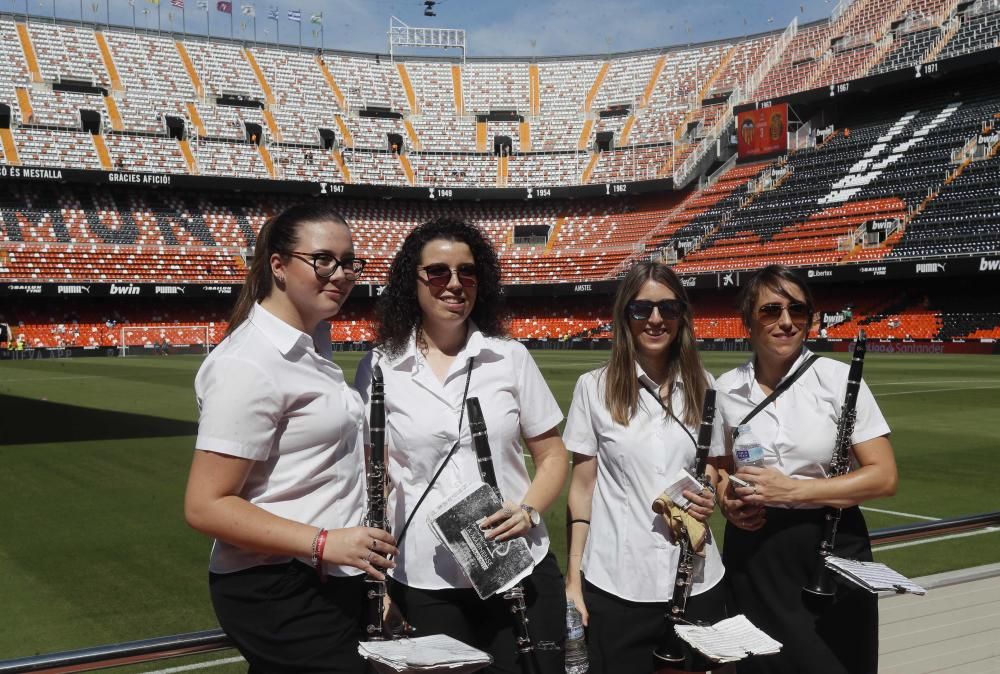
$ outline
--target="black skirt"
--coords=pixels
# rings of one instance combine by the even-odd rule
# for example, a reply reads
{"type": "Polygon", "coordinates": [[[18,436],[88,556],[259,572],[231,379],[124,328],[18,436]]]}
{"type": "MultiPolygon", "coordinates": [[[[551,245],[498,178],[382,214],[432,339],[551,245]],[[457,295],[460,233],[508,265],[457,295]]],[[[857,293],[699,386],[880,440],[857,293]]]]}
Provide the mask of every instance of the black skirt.
{"type": "Polygon", "coordinates": [[[565,670],[565,656],[564,652],[566,603],[564,581],[554,556],[550,551],[523,582],[530,634],[535,650],[531,656],[517,654],[515,640],[515,619],[501,594],[481,600],[473,589],[452,589],[428,590],[411,587],[398,582],[392,582],[389,589],[391,596],[419,636],[446,634],[489,653],[495,661],[483,674],[519,674],[526,670],[521,658],[531,657],[539,674],[562,674],[565,670]]]}
{"type": "MultiPolygon", "coordinates": [[[[683,661],[671,663],[670,667],[675,670],[698,672],[712,669],[712,664],[678,638],[674,638],[673,626],[666,618],[669,602],[635,602],[624,599],[585,582],[583,590],[584,598],[589,615],[589,625],[586,631],[590,662],[590,674],[650,674],[668,665],[663,661],[655,657],[653,652],[669,644],[673,653],[684,656],[683,661]]],[[[689,621],[713,624],[726,618],[725,592],[721,581],[713,587],[688,599],[684,617],[689,621]]]]}
{"type": "Polygon", "coordinates": [[[357,650],[363,627],[366,588],[363,576],[329,577],[323,583],[312,568],[297,560],[285,564],[260,566],[228,574],[210,574],[211,597],[220,625],[249,663],[249,674],[363,674],[368,666],[357,650]]]}
{"type": "MultiPolygon", "coordinates": [[[[736,665],[739,673],[873,674],[877,673],[878,643],[877,595],[839,581],[834,598],[820,598],[804,592],[802,588],[813,580],[819,563],[817,550],[823,535],[825,509],[794,510],[767,508],[765,527],[751,533],[727,523],[722,559],[726,567],[727,602],[731,613],[743,613],[757,626],[783,644],[778,655],[749,657],[736,665]]],[[[859,507],[844,509],[836,540],[835,555],[870,562],[872,557],[867,528],[859,507]]]]}

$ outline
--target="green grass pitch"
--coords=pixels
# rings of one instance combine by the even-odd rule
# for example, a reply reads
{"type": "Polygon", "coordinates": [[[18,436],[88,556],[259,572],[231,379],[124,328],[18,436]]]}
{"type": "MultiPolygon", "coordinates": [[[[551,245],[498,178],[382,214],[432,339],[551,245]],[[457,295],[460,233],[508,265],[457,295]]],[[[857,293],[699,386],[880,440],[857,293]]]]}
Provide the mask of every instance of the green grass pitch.
{"type": "MultiPolygon", "coordinates": [[[[132,358],[0,362],[0,511],[3,524],[0,540],[0,589],[4,629],[0,630],[0,659],[212,628],[216,626],[207,591],[208,540],[185,526],[182,515],[182,496],[196,431],[197,418],[192,381],[201,359],[196,357],[132,358]]],[[[868,354],[865,374],[891,426],[901,477],[897,496],[868,504],[866,516],[872,529],[997,509],[995,456],[1000,442],[1000,357],[868,354]]],[[[877,552],[875,556],[912,577],[1000,560],[1000,533],[987,533],[877,552]]],[[[601,363],[607,352],[539,351],[534,354],[563,409],[567,408],[577,376],[601,363]]],[[[556,554],[564,561],[564,498],[546,516],[556,554]]],[[[706,353],[706,367],[716,375],[738,364],[746,356],[734,353],[706,353]]],[[[361,354],[337,354],[350,379],[361,354]]]]}

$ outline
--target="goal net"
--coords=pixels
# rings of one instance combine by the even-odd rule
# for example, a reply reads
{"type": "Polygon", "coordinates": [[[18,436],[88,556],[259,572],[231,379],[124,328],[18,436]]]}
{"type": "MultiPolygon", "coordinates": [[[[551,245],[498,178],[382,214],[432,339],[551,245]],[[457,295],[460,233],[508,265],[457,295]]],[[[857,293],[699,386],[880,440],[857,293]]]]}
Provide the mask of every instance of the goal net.
{"type": "Polygon", "coordinates": [[[212,347],[221,339],[221,330],[217,331],[215,324],[191,325],[161,325],[138,325],[122,326],[121,331],[119,349],[120,356],[194,354],[207,355],[212,347]]]}

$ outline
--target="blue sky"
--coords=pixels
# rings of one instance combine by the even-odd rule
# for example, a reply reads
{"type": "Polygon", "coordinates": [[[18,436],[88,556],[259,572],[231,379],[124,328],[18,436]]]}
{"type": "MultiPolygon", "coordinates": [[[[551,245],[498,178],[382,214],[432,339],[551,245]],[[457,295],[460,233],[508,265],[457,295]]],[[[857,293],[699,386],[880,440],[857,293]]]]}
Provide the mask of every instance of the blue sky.
{"type": "MultiPolygon", "coordinates": [[[[311,14],[323,13],[323,39],[325,48],[386,53],[389,18],[393,15],[413,27],[460,28],[466,30],[469,56],[542,56],[615,52],[719,39],[783,28],[797,15],[800,23],[828,17],[837,0],[747,0],[740,2],[713,0],[674,2],[654,0],[439,0],[434,18],[423,17],[423,0],[233,0],[232,24],[236,38],[253,40],[253,22],[239,10],[242,4],[256,6],[256,40],[274,42],[276,22],[266,19],[268,6],[280,8],[280,38],[283,43],[298,44],[300,26],[286,19],[288,9],[302,10],[301,34],[303,46],[320,46],[319,28],[308,21],[311,14]]],[[[103,23],[109,15],[112,24],[131,26],[133,9],[127,0],[0,0],[0,12],[28,13],[43,18],[53,15],[70,20],[84,20],[103,23]]],[[[171,6],[171,0],[133,0],[137,26],[154,29],[181,31],[181,10],[171,6]]],[[[184,21],[188,33],[207,34],[206,13],[197,8],[198,0],[185,0],[184,21]]],[[[212,35],[230,36],[230,16],[216,10],[217,0],[208,0],[212,35]]]]}

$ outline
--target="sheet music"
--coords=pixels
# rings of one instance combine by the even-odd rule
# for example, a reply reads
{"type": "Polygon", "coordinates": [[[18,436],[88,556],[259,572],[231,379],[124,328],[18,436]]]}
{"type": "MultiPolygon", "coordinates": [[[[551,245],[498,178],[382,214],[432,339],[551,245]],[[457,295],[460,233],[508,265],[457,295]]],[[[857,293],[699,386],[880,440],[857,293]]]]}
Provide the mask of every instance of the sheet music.
{"type": "Polygon", "coordinates": [[[690,503],[689,499],[683,496],[682,491],[687,490],[696,493],[700,493],[704,487],[693,477],[690,472],[682,468],[677,473],[674,478],[674,482],[665,489],[667,496],[678,506],[685,509],[690,503]]]}
{"type": "Polygon", "coordinates": [[[922,595],[927,594],[925,589],[883,563],[852,560],[829,555],[826,559],[826,566],[855,584],[874,593],[882,591],[889,591],[922,595]]]}
{"type": "Polygon", "coordinates": [[[754,625],[742,614],[708,626],[674,626],[678,635],[696,649],[712,660],[722,663],[738,661],[750,655],[764,655],[778,653],[783,645],[769,636],[754,625]]]}
{"type": "Polygon", "coordinates": [[[419,672],[446,671],[452,674],[462,674],[479,670],[492,663],[492,658],[484,652],[446,635],[431,635],[423,637],[381,641],[361,642],[358,648],[358,653],[369,660],[381,671],[404,672],[419,672]]]}

